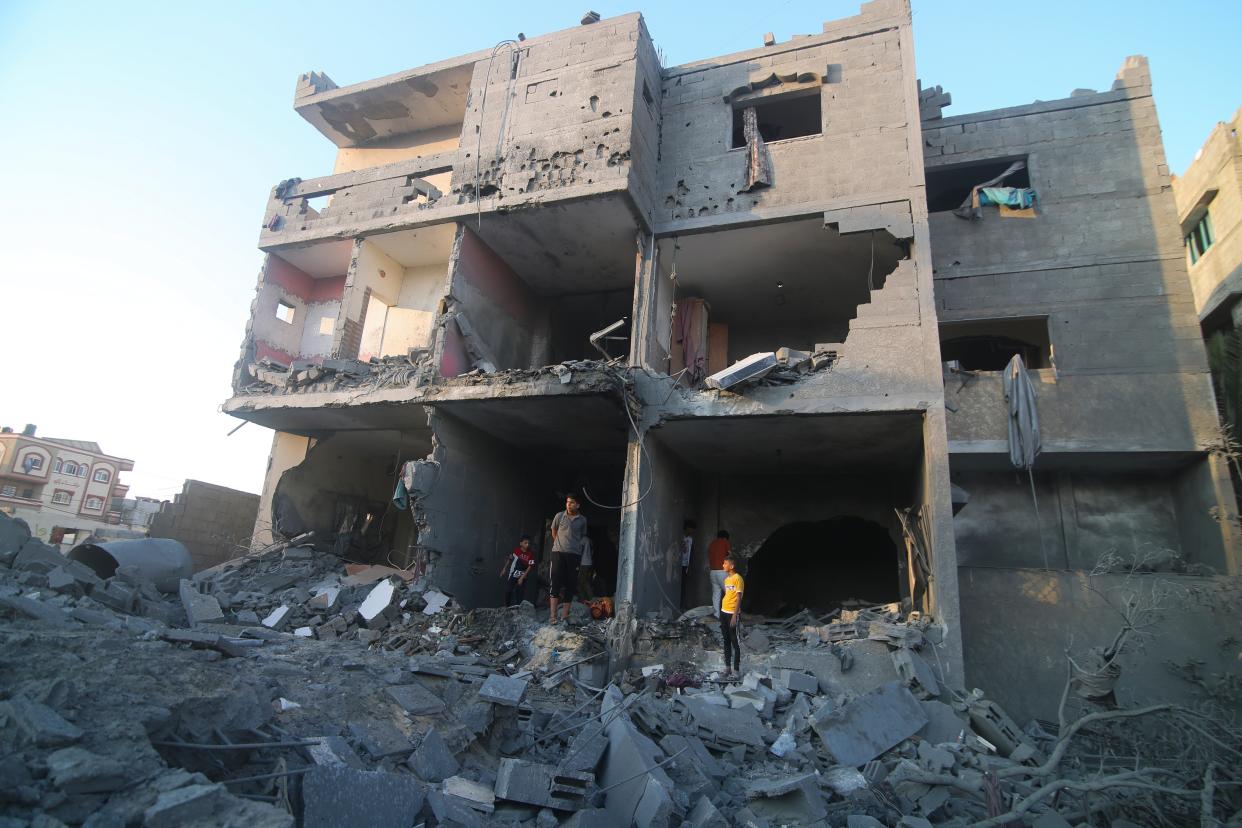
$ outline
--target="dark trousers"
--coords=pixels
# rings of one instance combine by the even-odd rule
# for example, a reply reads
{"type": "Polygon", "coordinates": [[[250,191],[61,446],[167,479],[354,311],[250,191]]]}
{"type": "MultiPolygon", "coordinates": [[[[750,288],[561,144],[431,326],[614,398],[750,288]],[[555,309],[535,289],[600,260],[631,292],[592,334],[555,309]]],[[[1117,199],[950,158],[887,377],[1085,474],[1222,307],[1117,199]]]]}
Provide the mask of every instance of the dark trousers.
{"type": "Polygon", "coordinates": [[[507,580],[505,591],[505,607],[512,606],[519,604],[523,600],[525,589],[524,582],[519,581],[518,577],[512,577],[507,580]]]}
{"type": "Polygon", "coordinates": [[[567,603],[572,603],[576,593],[581,556],[568,553],[554,551],[552,555],[551,576],[551,595],[567,603]]]}
{"type": "Polygon", "coordinates": [[[733,625],[733,614],[721,611],[719,615],[723,641],[725,668],[740,671],[740,645],[738,637],[738,627],[733,625]]]}

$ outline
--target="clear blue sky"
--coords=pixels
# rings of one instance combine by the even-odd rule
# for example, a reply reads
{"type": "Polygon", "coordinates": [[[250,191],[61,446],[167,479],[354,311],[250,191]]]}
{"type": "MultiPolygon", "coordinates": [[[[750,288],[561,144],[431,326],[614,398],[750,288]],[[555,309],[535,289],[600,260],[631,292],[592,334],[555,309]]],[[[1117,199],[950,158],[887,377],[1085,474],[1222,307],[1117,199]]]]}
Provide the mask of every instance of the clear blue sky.
{"type": "MultiPolygon", "coordinates": [[[[364,3],[106,3],[0,0],[0,156],[5,160],[0,205],[0,304],[7,376],[0,392],[0,424],[38,423],[42,435],[98,440],[107,451],[135,459],[133,493],[169,498],[188,476],[255,491],[260,488],[271,434],[250,424],[229,439],[223,435],[238,422],[216,411],[227,395],[261,259],[255,245],[268,191],[280,178],[329,174],[335,149],[291,110],[296,75],[317,68],[344,85],[492,45],[521,31],[533,35],[575,25],[589,2],[364,3]]],[[[1065,97],[1077,86],[1106,90],[1127,54],[1149,56],[1170,166],[1183,171],[1212,127],[1242,105],[1242,73],[1235,42],[1242,29],[1242,2],[938,2],[914,0],[914,23],[919,76],[953,93],[952,114],[1065,97]]],[[[673,64],[757,46],[766,30],[780,38],[819,31],[822,21],[856,14],[855,2],[660,2],[643,9],[651,34],[673,64]]],[[[635,10],[635,5],[594,7],[606,16],[635,10]]]]}

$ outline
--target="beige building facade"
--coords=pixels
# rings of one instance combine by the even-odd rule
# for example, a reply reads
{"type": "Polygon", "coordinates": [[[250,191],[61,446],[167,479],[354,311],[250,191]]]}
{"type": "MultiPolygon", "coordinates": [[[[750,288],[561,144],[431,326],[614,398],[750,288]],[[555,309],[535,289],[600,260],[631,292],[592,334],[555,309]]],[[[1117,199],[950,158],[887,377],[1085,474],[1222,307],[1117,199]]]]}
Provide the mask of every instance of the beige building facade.
{"type": "Polygon", "coordinates": [[[36,436],[36,426],[28,425],[20,434],[9,428],[0,431],[0,510],[26,521],[35,537],[53,544],[72,543],[95,530],[118,526],[122,521],[121,503],[128,491],[128,485],[120,482],[119,475],[134,468],[133,460],[105,454],[96,442],[36,436]]]}
{"type": "Polygon", "coordinates": [[[1233,326],[1234,309],[1242,292],[1242,145],[1237,134],[1242,123],[1242,107],[1228,121],[1218,122],[1184,174],[1173,179],[1178,218],[1184,241],[1187,266],[1198,313],[1208,333],[1226,324],[1233,326]]]}

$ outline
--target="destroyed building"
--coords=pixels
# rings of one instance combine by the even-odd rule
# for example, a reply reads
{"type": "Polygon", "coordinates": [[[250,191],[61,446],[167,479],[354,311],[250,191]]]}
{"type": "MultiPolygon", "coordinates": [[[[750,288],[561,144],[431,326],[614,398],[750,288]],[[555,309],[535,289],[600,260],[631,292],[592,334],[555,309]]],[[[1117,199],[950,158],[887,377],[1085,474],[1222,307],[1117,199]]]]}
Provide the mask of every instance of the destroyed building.
{"type": "MultiPolygon", "coordinates": [[[[282,181],[272,189],[258,243],[266,255],[225,411],[276,430],[255,533],[261,543],[311,533],[344,556],[416,571],[467,607],[500,604],[499,564],[521,534],[541,539],[567,491],[583,495],[600,573],[617,606],[618,626],[708,602],[707,542],[723,527],[750,562],[746,611],[772,616],[860,601],[905,602],[940,625],[942,677],[962,687],[984,684],[1020,715],[1053,715],[1066,627],[1099,618],[1084,576],[1115,555],[1199,584],[1237,571],[1237,517],[1180,239],[1146,60],[1128,57],[1111,90],[971,115],[947,115],[948,94],[917,81],[909,6],[901,0],[876,0],[815,34],[678,66],[663,66],[640,14],[603,19],[341,88],[318,71],[298,79],[294,109],[339,149],[332,175],[282,181]],[[1005,372],[1016,355],[1034,392],[1042,451],[1031,470],[1014,468],[1010,431],[1005,372]],[[694,521],[692,567],[684,579],[679,560],[685,522],[694,521]],[[1015,666],[1017,636],[1047,678],[1015,666]],[[408,490],[408,509],[391,505],[398,482],[408,490]]],[[[1217,639],[1181,641],[1187,658],[1220,659],[1217,639]]]]}

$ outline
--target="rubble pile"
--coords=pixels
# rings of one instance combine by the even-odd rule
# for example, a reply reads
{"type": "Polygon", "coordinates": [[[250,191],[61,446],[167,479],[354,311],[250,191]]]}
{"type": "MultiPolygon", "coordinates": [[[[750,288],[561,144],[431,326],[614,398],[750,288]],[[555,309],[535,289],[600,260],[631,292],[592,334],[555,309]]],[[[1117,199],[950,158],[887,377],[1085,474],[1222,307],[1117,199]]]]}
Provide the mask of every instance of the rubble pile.
{"type": "Polygon", "coordinates": [[[426,349],[411,349],[408,355],[373,357],[367,362],[353,359],[294,360],[289,366],[266,357],[246,366],[252,381],[237,391],[243,394],[280,394],[296,391],[329,392],[349,388],[363,388],[404,387],[414,382],[427,363],[428,353],[426,349]]]}
{"type": "MultiPolygon", "coordinates": [[[[281,545],[195,575],[167,595],[128,570],[105,578],[27,536],[23,523],[0,518],[0,825],[513,826],[779,826],[1068,825],[1108,806],[1120,814],[1152,793],[1124,787],[1114,798],[1069,796],[1074,781],[1096,770],[1110,734],[1085,726],[1018,725],[982,693],[953,690],[937,658],[940,629],[892,604],[748,624],[743,631],[745,675],[724,677],[710,608],[638,623],[632,665],[608,677],[605,626],[577,604],[571,624],[539,624],[532,606],[465,611],[417,576],[384,566],[351,565],[309,546],[281,545]]],[[[1175,797],[1161,805],[1169,825],[1200,805],[1175,797]]],[[[1215,730],[1226,751],[1239,749],[1235,734],[1215,730]]],[[[1237,789],[1223,786],[1216,798],[1236,805],[1237,789]]]]}
{"type": "Polygon", "coordinates": [[[704,384],[710,389],[727,390],[754,385],[764,386],[785,385],[796,383],[810,373],[831,369],[839,359],[839,345],[818,343],[812,352],[782,346],[776,352],[762,352],[753,354],[706,378],[704,384]]]}

